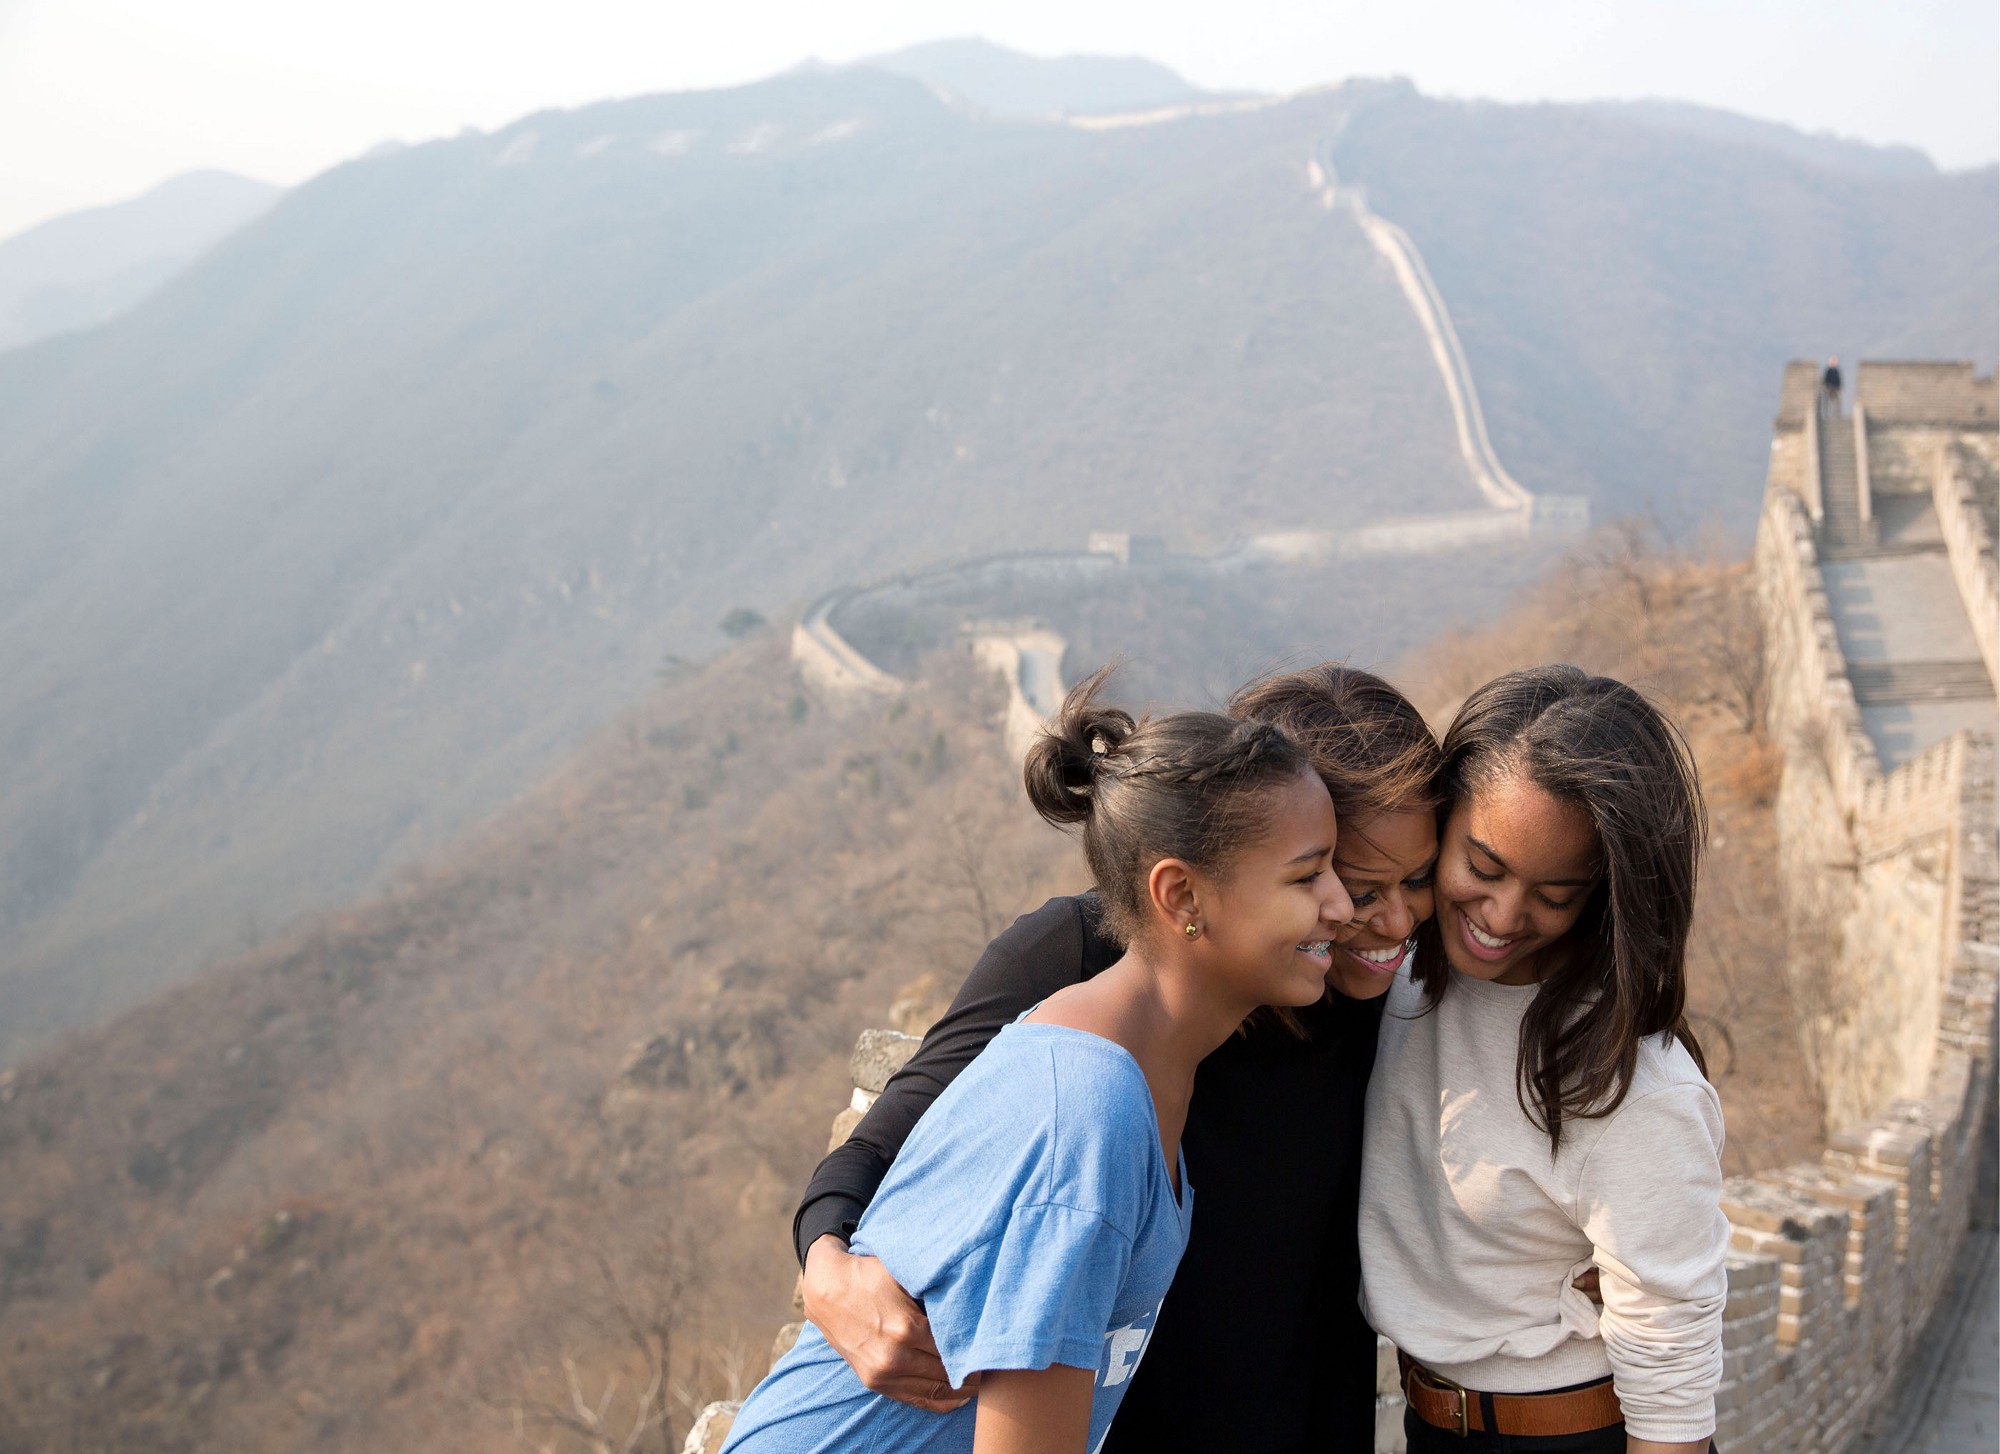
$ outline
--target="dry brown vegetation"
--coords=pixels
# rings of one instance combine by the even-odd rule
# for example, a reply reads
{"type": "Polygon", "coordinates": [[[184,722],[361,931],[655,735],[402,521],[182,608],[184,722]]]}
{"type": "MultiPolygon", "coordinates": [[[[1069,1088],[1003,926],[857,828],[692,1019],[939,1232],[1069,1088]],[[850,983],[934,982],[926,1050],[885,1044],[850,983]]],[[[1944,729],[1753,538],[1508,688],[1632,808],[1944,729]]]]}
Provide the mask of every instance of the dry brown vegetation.
{"type": "MultiPolygon", "coordinates": [[[[1027,811],[993,729],[1000,693],[959,655],[931,654],[920,690],[836,717],[803,692],[768,634],[671,681],[542,787],[383,900],[315,923],[0,1076],[0,1452],[358,1450],[669,1454],[699,1403],[741,1391],[760,1374],[789,1295],[788,1214],[845,1092],[844,1055],[859,1027],[891,1018],[915,1025],[1013,912],[1077,881],[1073,855],[1027,811]]],[[[1732,1171],[1810,1152],[1821,1130],[1790,1029],[1770,868],[1774,755],[1753,729],[1756,640],[1744,566],[1669,556],[1629,530],[1605,535],[1501,620],[1436,642],[1401,673],[1434,721],[1490,674],[1527,662],[1568,659],[1645,685],[1687,724],[1710,794],[1715,836],[1698,919],[1692,997],[1729,1115],[1732,1171]]]]}
{"type": "Polygon", "coordinates": [[[990,724],[998,693],[958,659],[939,659],[926,690],[836,719],[802,695],[776,641],[760,640],[676,682],[434,871],[378,903],[321,922],[27,1063],[0,1088],[0,1450],[675,1450],[690,1408],[755,1380],[790,1290],[784,1251],[791,1207],[840,1097],[851,1037],[916,976],[950,979],[1063,854],[1019,801],[990,724]]]}

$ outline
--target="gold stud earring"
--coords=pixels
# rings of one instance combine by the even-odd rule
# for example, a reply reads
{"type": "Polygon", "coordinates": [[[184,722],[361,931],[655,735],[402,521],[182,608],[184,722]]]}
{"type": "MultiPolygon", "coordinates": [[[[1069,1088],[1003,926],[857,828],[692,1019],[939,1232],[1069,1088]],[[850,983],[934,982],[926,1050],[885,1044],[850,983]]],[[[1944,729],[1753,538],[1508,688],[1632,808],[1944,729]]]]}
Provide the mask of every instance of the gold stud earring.
{"type": "Polygon", "coordinates": [[[1199,924],[1195,922],[1190,922],[1184,926],[1184,935],[1190,940],[1197,938],[1201,932],[1199,924]]]}

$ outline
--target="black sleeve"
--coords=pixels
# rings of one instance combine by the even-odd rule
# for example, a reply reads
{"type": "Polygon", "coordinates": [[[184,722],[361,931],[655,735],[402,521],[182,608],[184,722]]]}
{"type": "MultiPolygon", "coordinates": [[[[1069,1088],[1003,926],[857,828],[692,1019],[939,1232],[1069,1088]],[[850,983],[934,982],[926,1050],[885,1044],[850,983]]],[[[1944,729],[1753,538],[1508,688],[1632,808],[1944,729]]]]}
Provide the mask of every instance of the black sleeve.
{"type": "Polygon", "coordinates": [[[946,1014],[930,1029],[913,1059],[893,1077],[846,1142],[830,1151],[814,1172],[794,1219],[795,1248],[802,1265],[812,1243],[827,1232],[848,1238],[917,1121],[940,1093],[1005,1026],[1049,994],[1085,979],[1115,959],[1118,950],[1097,932],[1091,896],[1053,898],[1003,931],[981,955],[946,1014]]]}

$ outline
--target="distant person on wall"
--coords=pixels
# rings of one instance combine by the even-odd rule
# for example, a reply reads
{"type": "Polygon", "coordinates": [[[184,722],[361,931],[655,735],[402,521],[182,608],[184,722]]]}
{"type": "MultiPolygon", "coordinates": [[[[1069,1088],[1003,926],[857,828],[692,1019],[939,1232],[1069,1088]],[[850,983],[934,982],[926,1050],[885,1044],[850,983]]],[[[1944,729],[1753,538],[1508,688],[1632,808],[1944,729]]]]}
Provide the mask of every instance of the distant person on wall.
{"type": "MultiPolygon", "coordinates": [[[[1375,1336],[1359,1312],[1358,1208],[1362,1110],[1384,994],[1417,926],[1430,915],[1437,821],[1438,746],[1419,712],[1388,683],[1365,671],[1328,663],[1250,683],[1229,704],[1231,717],[1275,724],[1305,746],[1337,809],[1337,872],[1355,904],[1352,921],[1337,927],[1322,999],[1287,1016],[1259,1015],[1201,1062],[1181,1143],[1202,1204],[1159,1322],[1109,1433],[1104,1454],[1280,1454],[1373,1448],[1375,1421],[1375,1336]]],[[[869,1388],[935,1412],[962,1406],[975,1385],[949,1382],[921,1306],[855,1237],[856,1222],[956,1079],[978,1064],[999,1030],[1041,999],[1105,973],[1121,956],[1117,924],[1096,892],[1054,899],[1016,922],[988,947],[949,1010],[848,1139],[816,1171],[794,1222],[808,1317],[869,1388]]]]}
{"type": "Polygon", "coordinates": [[[1659,1454],[1710,1449],[1721,1370],[1727,1224],[1720,1207],[1723,1116],[1684,1016],[1684,962],[1705,818],[1693,763],[1680,733],[1631,687],[1566,666],[1512,672],[1467,699],[1444,740],[1444,785],[1450,797],[1436,873],[1437,914],[1389,995],[1368,1102],[1360,1231],[1365,1311],[1402,1352],[1410,1454],[1560,1451],[1571,1454],[1659,1454]],[[1573,1277],[1592,1266],[1601,1272],[1601,1310],[1571,1287],[1573,1277]]]}
{"type": "Polygon", "coordinates": [[[1822,412],[1838,415],[1841,411],[1841,399],[1843,387],[1843,380],[1837,356],[1830,356],[1821,377],[1821,391],[1820,400],[1822,412]]]}
{"type": "Polygon", "coordinates": [[[744,1403],[726,1451],[971,1451],[975,1454],[1081,1454],[1098,1449],[1142,1359],[1187,1240],[1195,1195],[1179,1147],[1198,1066],[1262,1005],[1305,1007],[1323,998],[1334,938],[1354,909],[1334,870],[1335,807],[1304,750],[1275,726],[1197,712],[1141,721],[1099,702],[1103,672],[1076,687],[1026,759],[1029,799],[1047,821],[1081,826],[1084,850],[1124,953],[1098,976],[1056,991],[1006,1028],[943,1093],[913,1133],[853,1233],[852,1254],[874,1258],[922,1304],[943,1370],[934,1397],[980,1378],[976,1401],[940,1415],[871,1391],[813,1325],[744,1403]]]}

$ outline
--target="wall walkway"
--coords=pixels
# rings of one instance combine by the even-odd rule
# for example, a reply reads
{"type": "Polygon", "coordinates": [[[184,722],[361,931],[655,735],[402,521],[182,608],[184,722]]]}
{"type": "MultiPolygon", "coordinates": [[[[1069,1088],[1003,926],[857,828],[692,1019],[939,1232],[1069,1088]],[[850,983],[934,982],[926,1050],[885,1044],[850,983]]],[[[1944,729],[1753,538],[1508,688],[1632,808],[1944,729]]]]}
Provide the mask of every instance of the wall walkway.
{"type": "Polygon", "coordinates": [[[1993,724],[1995,633],[1991,530],[1977,504],[1981,483],[1990,484],[1993,463],[1991,406],[1968,366],[1866,364],[1859,369],[1852,414],[1841,413],[1838,401],[1819,399],[1803,433],[1806,452],[1787,469],[1817,476],[1808,482],[1786,477],[1779,486],[1798,496],[1812,514],[1815,555],[1864,729],[1884,770],[1893,770],[1962,730],[1981,731],[1993,724]]]}
{"type": "Polygon", "coordinates": [[[1792,364],[1786,378],[1756,555],[1756,582],[1765,625],[1770,728],[1785,757],[1776,810],[1791,952],[1787,972],[1834,1133],[1821,1160],[1731,1181],[1726,1204],[1734,1230],[1721,1445],[1838,1454],[1854,1449],[1940,1305],[1967,1234],[1992,1107],[1995,984],[2000,965],[2000,871],[1995,845],[1995,700],[1974,624],[2000,610],[1977,566],[1993,554],[1979,509],[1953,523],[1968,570],[1945,551],[1938,500],[1993,491],[1993,387],[1965,366],[1863,365],[1854,416],[1821,407],[1811,364],[1792,364]]]}

